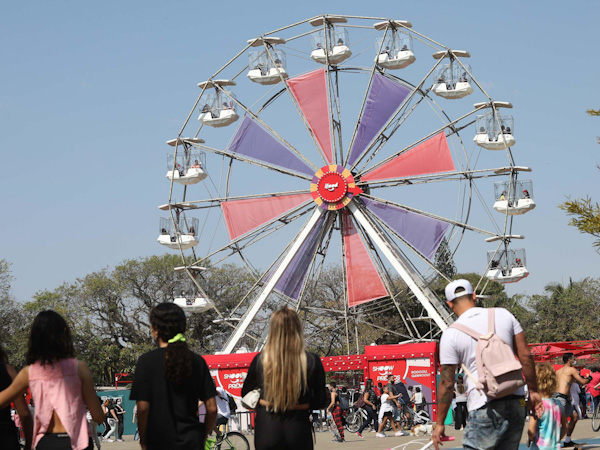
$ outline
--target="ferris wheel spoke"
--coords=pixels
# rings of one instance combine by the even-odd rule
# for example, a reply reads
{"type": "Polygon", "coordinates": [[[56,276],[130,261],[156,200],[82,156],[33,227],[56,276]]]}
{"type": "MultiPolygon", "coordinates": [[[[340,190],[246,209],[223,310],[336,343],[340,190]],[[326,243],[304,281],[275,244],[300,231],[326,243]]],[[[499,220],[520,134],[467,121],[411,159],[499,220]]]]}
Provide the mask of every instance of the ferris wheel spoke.
{"type": "MultiPolygon", "coordinates": [[[[316,256],[319,245],[324,234],[330,228],[332,215],[322,214],[318,222],[310,232],[280,276],[274,287],[275,290],[289,298],[297,301],[301,294],[307,278],[310,269],[316,256]]],[[[275,276],[280,266],[287,257],[287,252],[282,258],[282,262],[273,266],[272,271],[265,277],[267,282],[275,276]]],[[[288,253],[292,252],[293,248],[292,245],[288,253]]]]}
{"type": "MultiPolygon", "coordinates": [[[[404,121],[412,112],[416,106],[408,110],[408,114],[404,114],[402,109],[400,108],[401,104],[408,105],[417,93],[422,93],[423,86],[429,77],[441,62],[439,60],[415,87],[414,85],[411,90],[404,86],[405,82],[399,78],[391,75],[381,75],[382,79],[391,80],[396,80],[397,84],[392,81],[386,83],[386,85],[392,87],[390,82],[402,87],[409,91],[403,98],[401,103],[397,105],[396,112],[393,111],[387,119],[381,123],[379,128],[374,129],[375,133],[369,141],[360,144],[365,147],[354,157],[354,161],[350,167],[353,171],[366,155],[370,153],[376,154],[381,148],[391,137],[399,127],[399,125],[390,127],[396,120],[400,123],[404,121]],[[372,151],[375,144],[377,144],[374,151],[372,151]],[[374,143],[369,146],[372,141],[374,143]]],[[[417,104],[426,96],[423,94],[422,98],[417,104]]]]}
{"type": "Polygon", "coordinates": [[[416,213],[406,209],[364,197],[363,196],[362,201],[368,210],[402,237],[407,242],[420,253],[430,260],[432,260],[436,252],[438,247],[451,224],[423,214],[416,213]]]}
{"type": "Polygon", "coordinates": [[[366,150],[368,146],[389,121],[394,114],[402,105],[411,92],[410,89],[386,77],[379,72],[375,72],[372,78],[372,82],[358,123],[355,129],[347,159],[347,164],[353,167],[366,150]]]}
{"type": "Polygon", "coordinates": [[[303,157],[301,159],[287,147],[281,144],[273,135],[268,132],[256,121],[246,115],[228,147],[228,151],[234,153],[244,155],[265,162],[269,164],[276,165],[308,175],[312,175],[318,169],[311,163],[306,163],[303,157]]]}
{"type": "Polygon", "coordinates": [[[263,197],[234,200],[222,201],[221,205],[226,224],[231,241],[243,235],[272,221],[277,218],[290,211],[296,209],[312,200],[312,196],[309,192],[300,194],[284,195],[272,197],[263,197]]]}
{"type": "MultiPolygon", "coordinates": [[[[278,162],[274,163],[258,160],[258,156],[254,156],[255,160],[245,156],[244,153],[236,153],[229,150],[220,150],[200,144],[195,144],[195,147],[205,151],[224,156],[247,163],[292,176],[307,180],[311,180],[314,172],[309,176],[304,174],[304,173],[308,174],[307,166],[300,165],[297,161],[297,165],[303,170],[299,170],[303,173],[297,173],[282,167],[278,162]]],[[[255,148],[251,147],[247,149],[249,153],[255,148]]],[[[289,158],[290,161],[294,162],[294,158],[289,158]]],[[[260,149],[257,149],[257,152],[260,156],[260,149]]],[[[267,159],[274,159],[271,157],[267,159]]]]}
{"type": "MultiPolygon", "coordinates": [[[[427,142],[437,142],[436,139],[441,139],[440,135],[444,134],[444,138],[446,138],[444,131],[446,129],[454,129],[455,124],[477,112],[483,108],[483,106],[478,106],[473,110],[466,114],[456,119],[445,124],[441,127],[422,138],[409,145],[377,164],[369,168],[360,171],[357,175],[362,177],[364,175],[375,171],[381,167],[387,165],[403,154],[411,151],[417,148],[422,148],[428,146],[427,142]]],[[[445,144],[448,148],[447,140],[445,144]]]]}
{"type": "MultiPolygon", "coordinates": [[[[489,178],[503,176],[497,172],[504,168],[497,168],[495,169],[485,169],[469,170],[427,173],[422,175],[391,177],[378,180],[369,180],[368,185],[369,189],[387,188],[402,185],[409,185],[434,182],[455,181],[463,181],[466,179],[472,180],[489,178]]],[[[368,183],[362,180],[356,184],[364,189],[364,185],[368,183]]]]}
{"type": "Polygon", "coordinates": [[[342,217],[342,229],[344,253],[344,262],[345,266],[348,301],[348,306],[352,307],[388,296],[389,294],[361,238],[351,217],[348,212],[344,210],[342,217]]]}
{"type": "MultiPolygon", "coordinates": [[[[277,217],[259,226],[255,229],[231,241],[194,262],[196,265],[201,264],[206,261],[210,261],[214,256],[227,251],[229,254],[221,258],[218,262],[221,262],[228,258],[234,253],[253,245],[303,216],[311,210],[313,206],[310,202],[305,202],[282,216],[277,217]],[[276,226],[273,225],[278,222],[276,226]]],[[[217,262],[211,262],[213,264],[217,264],[217,262]]]]}
{"type": "Polygon", "coordinates": [[[248,120],[256,125],[261,132],[258,131],[254,131],[253,135],[260,136],[262,140],[268,140],[266,136],[281,148],[285,149],[289,153],[293,153],[297,159],[313,173],[317,170],[317,167],[311,162],[300,152],[268,125],[258,116],[243,104],[229,92],[219,85],[215,86],[241,108],[245,111],[246,115],[235,136],[234,139],[243,127],[244,123],[248,120]],[[276,140],[273,136],[277,138],[276,140]]]}
{"type": "MultiPolygon", "coordinates": [[[[368,209],[370,209],[366,204],[377,205],[373,207],[379,211],[385,211],[386,215],[392,222],[402,217],[402,211],[406,211],[412,214],[421,216],[432,219],[438,222],[442,222],[467,230],[479,233],[490,237],[497,236],[498,232],[493,232],[469,225],[465,223],[440,216],[411,207],[387,200],[368,195],[362,195],[361,197],[368,209]],[[388,205],[393,211],[391,212],[385,210],[388,209],[381,205],[388,205]],[[397,212],[397,218],[393,218],[396,210],[397,212]]],[[[399,223],[392,226],[392,230],[395,227],[402,228],[402,224],[399,223]]],[[[386,223],[388,222],[379,216],[378,217],[386,223]]]]}
{"type": "Polygon", "coordinates": [[[410,264],[397,248],[393,246],[381,231],[378,226],[373,223],[372,219],[367,216],[359,206],[360,204],[354,201],[349,203],[348,208],[357,221],[392,265],[425,309],[429,315],[442,330],[446,329],[449,323],[453,321],[447,309],[431,291],[419,274],[410,264]]]}
{"type": "Polygon", "coordinates": [[[455,168],[445,134],[442,130],[438,134],[390,160],[386,164],[380,165],[368,172],[362,175],[361,181],[372,181],[393,178],[401,178],[410,176],[444,172],[454,172],[455,168]]]}
{"type": "Polygon", "coordinates": [[[329,164],[332,164],[334,160],[332,147],[331,130],[331,126],[329,120],[329,111],[327,99],[327,87],[325,73],[325,69],[319,69],[303,75],[288,79],[286,85],[302,118],[319,150],[329,164]]]}
{"type": "Polygon", "coordinates": [[[231,353],[239,341],[244,335],[248,327],[260,310],[271,292],[275,289],[293,298],[290,294],[299,293],[306,275],[299,274],[286,270],[290,267],[301,269],[305,264],[308,268],[314,252],[308,260],[307,254],[302,251],[314,247],[316,249],[326,216],[322,208],[315,207],[312,214],[307,223],[290,246],[288,251],[277,266],[272,266],[271,271],[262,278],[266,281],[262,291],[245,313],[237,327],[224,346],[223,353],[231,353]],[[309,248],[304,247],[305,243],[309,248]]]}

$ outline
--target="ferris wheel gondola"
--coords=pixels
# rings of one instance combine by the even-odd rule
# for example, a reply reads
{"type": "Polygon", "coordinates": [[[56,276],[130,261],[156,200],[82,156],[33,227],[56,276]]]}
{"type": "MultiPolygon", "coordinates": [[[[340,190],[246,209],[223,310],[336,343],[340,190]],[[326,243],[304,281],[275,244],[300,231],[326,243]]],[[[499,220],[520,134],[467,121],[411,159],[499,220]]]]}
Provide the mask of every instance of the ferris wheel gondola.
{"type": "MultiPolygon", "coordinates": [[[[411,29],[408,22],[379,18],[362,18],[324,15],[261,35],[199,87],[204,88],[197,105],[202,123],[214,127],[221,115],[207,117],[204,105],[228,104],[236,114],[243,117],[232,133],[200,129],[208,143],[191,142],[190,146],[221,162],[219,191],[197,201],[197,191],[184,190],[183,204],[193,205],[206,222],[211,211],[218,211],[211,228],[220,245],[203,239],[194,251],[199,254],[191,266],[202,265],[210,269],[236,257],[255,282],[235,309],[221,312],[234,329],[222,348],[224,352],[232,352],[241,345],[258,350],[264,341],[268,305],[284,302],[298,307],[318,293],[324,266],[332,260],[342,265],[337,283],[342,287],[343,315],[348,333],[348,318],[390,307],[399,312],[405,325],[402,331],[386,330],[407,339],[431,339],[453,321],[452,314],[430,286],[434,278],[448,279],[437,261],[451,259],[466,234],[479,234],[490,237],[508,235],[521,200],[514,191],[528,180],[517,180],[518,169],[508,146],[508,167],[499,152],[489,152],[483,167],[470,159],[460,134],[486,106],[469,107],[455,120],[437,104],[435,95],[456,100],[477,91],[487,105],[493,103],[461,59],[470,56],[467,52],[450,50],[411,29]],[[407,35],[437,49],[435,66],[422,69],[423,77],[411,83],[387,71],[386,61],[372,60],[374,39],[380,50],[389,34],[400,44],[407,35]],[[325,65],[290,74],[289,67],[282,67],[272,91],[257,100],[251,96],[257,89],[249,81],[262,84],[271,69],[249,66],[244,57],[254,45],[264,47],[264,56],[273,63],[278,51],[289,55],[303,54],[307,38],[313,44],[311,59],[325,65]],[[474,221],[477,184],[490,182],[507,183],[515,201],[506,205],[504,225],[493,222],[494,232],[474,221]],[[348,30],[381,33],[378,39],[368,35],[352,45],[369,45],[351,59],[348,30]],[[399,299],[407,293],[420,307],[409,312],[399,299]],[[244,73],[249,80],[237,88],[235,97],[229,88],[244,73]],[[457,194],[457,209],[448,208],[450,192],[457,194]],[[353,64],[364,52],[370,67],[353,64]],[[437,82],[429,85],[432,73],[437,82]],[[400,276],[401,286],[393,277],[400,276]]],[[[526,277],[515,275],[524,267],[512,266],[507,247],[504,266],[503,283],[526,277]]],[[[491,277],[491,260],[482,277],[491,277]]],[[[174,226],[177,236],[185,235],[181,226],[174,226]]],[[[175,205],[172,185],[169,203],[175,205]]],[[[194,285],[201,288],[203,283],[195,278],[194,285]]],[[[422,61],[413,60],[413,69],[422,61]]],[[[220,301],[212,299],[217,310],[220,301]]],[[[492,202],[480,206],[490,209],[492,202]]],[[[179,242],[173,248],[184,249],[179,242]]]]}
{"type": "Polygon", "coordinates": [[[435,94],[446,99],[460,99],[473,93],[473,89],[470,83],[470,78],[471,68],[469,64],[464,64],[458,60],[458,57],[465,58],[470,57],[469,51],[450,51],[443,51],[433,54],[434,59],[441,59],[448,58],[449,62],[446,64],[441,64],[436,71],[434,75],[435,82],[432,89],[435,94]]]}
{"type": "Polygon", "coordinates": [[[416,58],[413,52],[413,44],[411,35],[400,31],[399,28],[411,28],[412,24],[407,21],[402,21],[395,20],[376,23],[373,27],[377,30],[388,30],[390,33],[376,40],[376,46],[379,52],[375,60],[378,65],[386,69],[395,70],[404,68],[415,62],[416,58]]]}

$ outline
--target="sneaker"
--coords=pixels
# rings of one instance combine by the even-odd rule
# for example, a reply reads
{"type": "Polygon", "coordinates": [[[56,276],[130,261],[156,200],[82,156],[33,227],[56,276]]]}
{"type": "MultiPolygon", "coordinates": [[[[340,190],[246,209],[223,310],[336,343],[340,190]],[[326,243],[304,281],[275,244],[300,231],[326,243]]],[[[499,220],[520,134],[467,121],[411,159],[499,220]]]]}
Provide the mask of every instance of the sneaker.
{"type": "Polygon", "coordinates": [[[568,447],[575,447],[583,445],[583,444],[575,442],[576,441],[572,441],[568,442],[564,442],[562,445],[563,448],[568,447]]]}
{"type": "Polygon", "coordinates": [[[378,438],[385,438],[386,436],[386,434],[382,433],[377,433],[376,436],[378,438]]]}
{"type": "Polygon", "coordinates": [[[116,442],[124,442],[124,440],[122,439],[117,439],[116,442]]]}
{"type": "Polygon", "coordinates": [[[359,438],[364,439],[361,433],[359,432],[356,433],[356,434],[359,438]]]}
{"type": "Polygon", "coordinates": [[[338,440],[337,438],[335,439],[333,439],[332,442],[337,443],[343,443],[346,441],[342,440],[338,440]]]}
{"type": "Polygon", "coordinates": [[[395,436],[403,436],[408,435],[402,431],[399,431],[395,433],[395,436]]]}

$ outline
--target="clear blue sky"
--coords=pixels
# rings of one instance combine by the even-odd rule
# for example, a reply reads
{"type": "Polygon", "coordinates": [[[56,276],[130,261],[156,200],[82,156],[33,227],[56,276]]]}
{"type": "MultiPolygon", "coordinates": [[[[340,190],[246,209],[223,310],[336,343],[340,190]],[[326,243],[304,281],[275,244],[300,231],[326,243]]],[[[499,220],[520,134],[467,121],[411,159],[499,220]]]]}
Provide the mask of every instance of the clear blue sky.
{"type": "MultiPolygon", "coordinates": [[[[0,224],[0,257],[12,263],[14,296],[27,301],[35,291],[52,288],[123,260],[165,252],[156,242],[159,213],[155,207],[168,199],[168,184],[165,179],[165,140],[174,138],[199,92],[196,83],[205,79],[243,47],[248,38],[321,13],[389,17],[411,21],[417,30],[453,48],[470,50],[472,70],[494,98],[513,102],[518,143],[513,149],[518,163],[533,167],[537,209],[519,219],[516,233],[524,234],[531,277],[509,288],[509,293],[539,293],[546,283],[599,275],[600,257],[592,248],[592,239],[567,226],[568,218],[556,206],[568,196],[591,196],[600,201],[599,177],[600,147],[595,141],[600,132],[600,119],[586,116],[585,109],[600,107],[600,69],[597,32],[600,3],[595,1],[559,2],[442,2],[328,1],[309,0],[297,2],[242,2],[158,1],[96,2],[62,1],[5,2],[0,20],[2,51],[0,102],[0,143],[4,170],[0,182],[0,194],[4,210],[0,224]]],[[[481,238],[464,250],[458,269],[484,268],[486,245],[481,238]]]]}

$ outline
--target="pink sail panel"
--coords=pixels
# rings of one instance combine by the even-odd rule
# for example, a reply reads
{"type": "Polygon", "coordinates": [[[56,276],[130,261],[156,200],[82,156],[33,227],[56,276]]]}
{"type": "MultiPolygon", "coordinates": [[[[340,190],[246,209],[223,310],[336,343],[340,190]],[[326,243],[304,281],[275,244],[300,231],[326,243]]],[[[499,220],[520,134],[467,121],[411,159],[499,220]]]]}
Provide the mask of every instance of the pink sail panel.
{"type": "Polygon", "coordinates": [[[379,167],[368,172],[361,177],[361,181],[373,181],[436,173],[454,171],[455,169],[446,137],[443,131],[416,146],[379,167]]]}
{"type": "Polygon", "coordinates": [[[345,249],[345,259],[348,297],[349,307],[353,307],[364,303],[384,297],[389,295],[365,246],[348,212],[344,209],[343,214],[343,233],[345,249]]]}
{"type": "Polygon", "coordinates": [[[312,200],[311,194],[298,194],[237,200],[220,202],[231,241],[262,225],[309,200],[312,200]]]}
{"type": "Polygon", "coordinates": [[[331,138],[331,132],[327,90],[326,74],[325,69],[319,69],[307,74],[288,79],[287,82],[291,91],[306,119],[323,153],[330,164],[333,163],[333,156],[331,138]]]}

